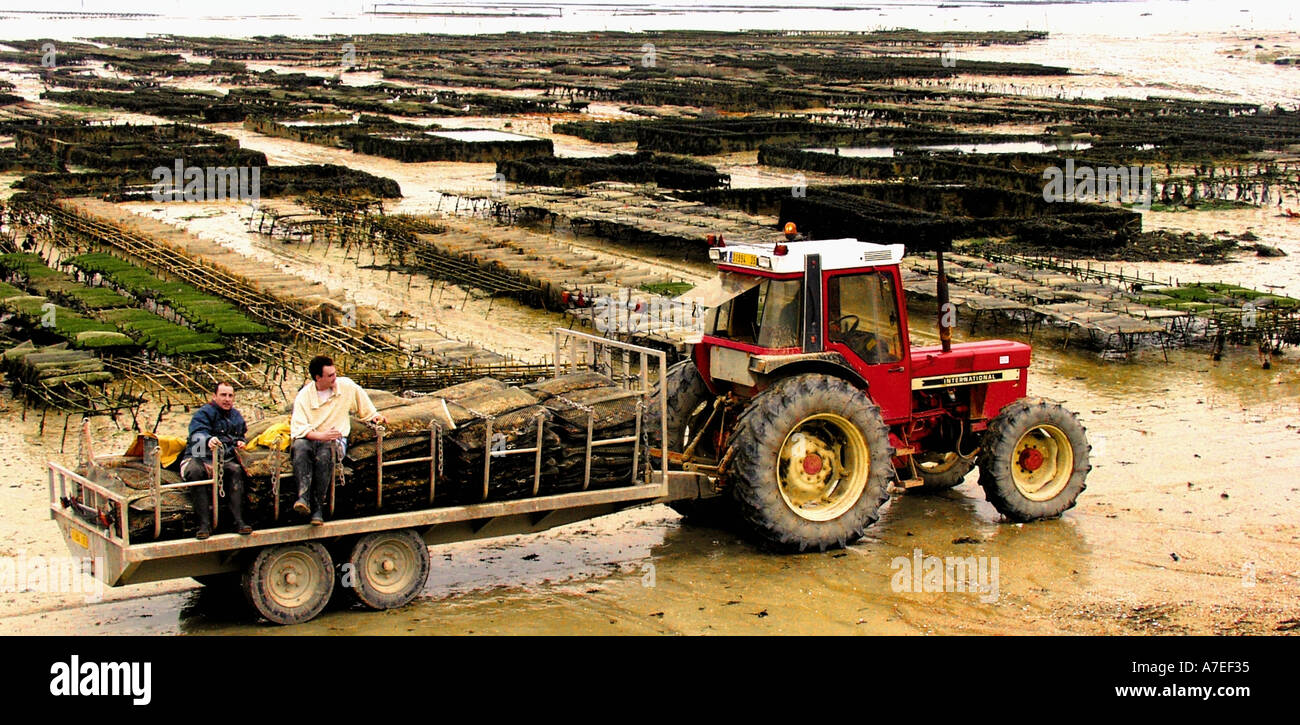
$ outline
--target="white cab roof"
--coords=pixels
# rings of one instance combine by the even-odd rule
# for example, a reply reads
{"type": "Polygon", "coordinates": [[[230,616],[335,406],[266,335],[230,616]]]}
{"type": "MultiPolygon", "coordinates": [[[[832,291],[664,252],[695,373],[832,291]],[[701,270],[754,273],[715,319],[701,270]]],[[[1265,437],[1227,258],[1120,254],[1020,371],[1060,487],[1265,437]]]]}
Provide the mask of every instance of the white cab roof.
{"type": "Polygon", "coordinates": [[[820,255],[822,270],[834,270],[896,264],[900,263],[904,253],[904,244],[882,245],[846,238],[844,239],[783,242],[789,250],[786,255],[775,255],[773,244],[735,244],[728,242],[722,248],[711,248],[710,257],[717,263],[749,268],[769,270],[775,273],[803,272],[805,268],[805,256],[812,254],[820,255]],[[714,251],[720,252],[718,258],[714,259],[714,251]]]}

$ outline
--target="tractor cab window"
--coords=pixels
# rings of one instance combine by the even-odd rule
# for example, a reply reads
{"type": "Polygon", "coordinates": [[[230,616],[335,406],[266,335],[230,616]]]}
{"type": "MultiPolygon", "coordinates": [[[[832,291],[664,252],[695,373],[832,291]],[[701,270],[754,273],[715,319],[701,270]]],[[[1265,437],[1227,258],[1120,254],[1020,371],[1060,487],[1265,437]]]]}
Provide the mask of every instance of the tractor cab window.
{"type": "Polygon", "coordinates": [[[900,361],[902,348],[897,305],[893,279],[886,273],[876,271],[832,277],[827,287],[828,341],[845,344],[867,364],[890,363],[900,361]]]}
{"type": "Polygon", "coordinates": [[[763,279],[760,283],[716,306],[706,319],[705,334],[767,348],[799,347],[802,317],[802,279],[786,280],[763,279]]]}

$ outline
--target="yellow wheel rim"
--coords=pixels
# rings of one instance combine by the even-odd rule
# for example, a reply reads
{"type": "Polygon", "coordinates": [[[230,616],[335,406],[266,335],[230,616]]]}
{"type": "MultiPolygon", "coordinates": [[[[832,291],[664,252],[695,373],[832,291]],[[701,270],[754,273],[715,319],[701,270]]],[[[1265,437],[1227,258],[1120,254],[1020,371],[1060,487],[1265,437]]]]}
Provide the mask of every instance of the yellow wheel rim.
{"type": "Polygon", "coordinates": [[[1047,501],[1061,493],[1068,484],[1073,474],[1074,464],[1074,453],[1068,438],[1059,428],[1051,425],[1039,425],[1027,431],[1021,436],[1013,450],[1010,463],[1014,483],[1021,494],[1032,501],[1047,501]]]}
{"type": "Polygon", "coordinates": [[[869,449],[862,433],[847,418],[831,413],[822,413],[805,418],[794,427],[783,442],[777,463],[776,479],[782,498],[792,511],[803,519],[814,521],[828,521],[839,517],[851,509],[861,497],[867,482],[871,463],[869,449]]]}

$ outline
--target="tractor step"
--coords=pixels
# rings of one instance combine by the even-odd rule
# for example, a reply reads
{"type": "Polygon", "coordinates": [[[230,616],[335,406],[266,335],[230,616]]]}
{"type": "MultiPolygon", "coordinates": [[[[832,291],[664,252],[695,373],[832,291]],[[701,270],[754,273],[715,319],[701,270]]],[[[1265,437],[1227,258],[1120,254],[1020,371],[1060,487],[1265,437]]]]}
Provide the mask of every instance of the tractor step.
{"type": "Polygon", "coordinates": [[[909,489],[919,487],[925,485],[924,479],[919,478],[905,479],[899,479],[898,485],[904,489],[909,489]]]}

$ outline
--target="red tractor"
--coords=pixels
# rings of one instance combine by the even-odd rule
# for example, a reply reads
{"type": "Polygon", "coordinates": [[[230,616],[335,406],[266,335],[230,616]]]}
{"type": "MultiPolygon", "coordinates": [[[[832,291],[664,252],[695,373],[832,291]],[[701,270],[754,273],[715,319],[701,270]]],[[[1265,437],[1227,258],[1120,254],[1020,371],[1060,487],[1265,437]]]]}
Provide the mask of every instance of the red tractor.
{"type": "MultiPolygon", "coordinates": [[[[899,268],[904,246],[871,244],[854,240],[790,241],[773,245],[731,244],[713,238],[709,252],[721,274],[687,295],[712,309],[690,358],[670,368],[665,382],[669,460],[701,475],[701,498],[671,504],[687,516],[724,506],[737,512],[745,527],[767,544],[782,550],[824,549],[852,544],[876,521],[894,480],[905,488],[939,492],[958,485],[977,464],[986,498],[1009,520],[1021,522],[1057,516],[1074,505],[1090,469],[1086,432],[1075,415],[1054,401],[1026,397],[1030,346],[1002,339],[950,344],[947,325],[940,325],[941,346],[911,347],[899,268]]],[[[940,310],[946,309],[946,286],[940,261],[940,310]]],[[[653,416],[647,430],[661,430],[653,416]]]]}

